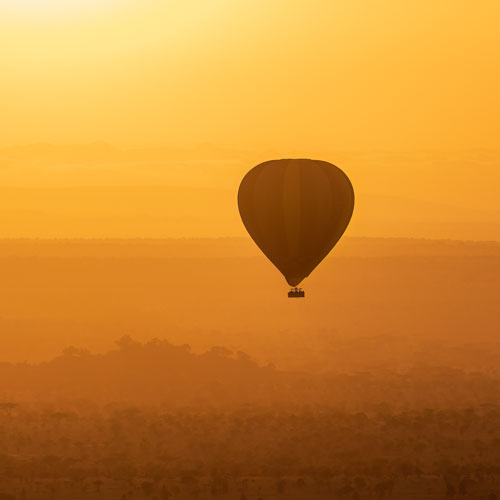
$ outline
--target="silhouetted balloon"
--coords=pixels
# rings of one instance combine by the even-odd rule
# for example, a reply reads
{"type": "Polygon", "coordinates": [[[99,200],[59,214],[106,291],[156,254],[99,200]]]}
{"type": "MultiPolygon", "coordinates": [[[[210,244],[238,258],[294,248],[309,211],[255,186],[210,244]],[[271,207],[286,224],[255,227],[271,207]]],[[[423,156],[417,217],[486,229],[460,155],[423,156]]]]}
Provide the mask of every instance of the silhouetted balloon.
{"type": "Polygon", "coordinates": [[[354,206],[354,191],[350,181],[344,172],[332,164],[322,161],[303,159],[284,159],[268,161],[258,165],[248,172],[241,183],[238,194],[238,202],[240,214],[247,231],[262,251],[284,275],[289,285],[296,286],[321,262],[339,240],[347,227],[351,218],[354,206]]]}

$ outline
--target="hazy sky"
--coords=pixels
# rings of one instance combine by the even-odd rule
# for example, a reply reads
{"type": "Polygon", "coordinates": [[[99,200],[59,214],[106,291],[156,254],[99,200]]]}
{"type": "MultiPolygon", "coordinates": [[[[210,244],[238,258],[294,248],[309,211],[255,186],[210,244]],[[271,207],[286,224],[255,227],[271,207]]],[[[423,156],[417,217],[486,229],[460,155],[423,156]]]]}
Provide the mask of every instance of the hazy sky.
{"type": "Polygon", "coordinates": [[[210,0],[75,0],[69,5],[61,0],[3,0],[0,7],[0,110],[0,145],[21,144],[43,141],[61,143],[103,140],[122,145],[211,143],[256,149],[293,145],[299,148],[384,149],[422,149],[490,148],[498,146],[500,59],[499,1],[418,0],[210,0]]]}

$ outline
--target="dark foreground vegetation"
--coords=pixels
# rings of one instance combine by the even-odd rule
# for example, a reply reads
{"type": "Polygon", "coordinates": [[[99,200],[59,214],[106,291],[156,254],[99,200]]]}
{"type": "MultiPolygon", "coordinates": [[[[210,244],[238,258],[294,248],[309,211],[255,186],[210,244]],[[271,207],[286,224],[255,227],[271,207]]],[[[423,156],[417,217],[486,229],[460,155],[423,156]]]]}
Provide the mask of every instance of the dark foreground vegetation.
{"type": "Polygon", "coordinates": [[[209,498],[258,500],[263,499],[355,499],[454,498],[494,500],[500,496],[500,407],[456,410],[366,413],[352,413],[314,408],[279,411],[260,409],[242,409],[230,411],[200,411],[188,410],[173,412],[110,405],[90,411],[59,411],[53,406],[4,406],[0,419],[0,483],[4,492],[18,499],[75,499],[79,498],[128,499],[198,499],[209,498]]]}
{"type": "Polygon", "coordinates": [[[497,372],[469,372],[459,369],[419,366],[403,371],[378,371],[351,373],[328,372],[320,374],[289,372],[257,363],[243,353],[217,347],[196,355],[187,347],[156,340],[143,344],[124,336],[113,351],[99,355],[73,348],[47,364],[0,364],[0,491],[0,500],[146,499],[160,500],[220,498],[229,500],[314,499],[359,500],[449,498],[494,500],[500,498],[500,385],[497,372]]]}

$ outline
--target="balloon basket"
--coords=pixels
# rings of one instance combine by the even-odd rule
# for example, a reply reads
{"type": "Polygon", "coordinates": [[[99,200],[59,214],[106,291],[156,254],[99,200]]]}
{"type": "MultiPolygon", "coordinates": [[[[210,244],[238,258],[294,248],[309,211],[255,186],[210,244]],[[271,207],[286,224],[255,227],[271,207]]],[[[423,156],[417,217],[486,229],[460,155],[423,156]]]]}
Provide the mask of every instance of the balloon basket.
{"type": "Polygon", "coordinates": [[[290,290],[288,293],[288,298],[301,298],[305,297],[305,292],[300,288],[294,287],[290,289],[290,290]]]}

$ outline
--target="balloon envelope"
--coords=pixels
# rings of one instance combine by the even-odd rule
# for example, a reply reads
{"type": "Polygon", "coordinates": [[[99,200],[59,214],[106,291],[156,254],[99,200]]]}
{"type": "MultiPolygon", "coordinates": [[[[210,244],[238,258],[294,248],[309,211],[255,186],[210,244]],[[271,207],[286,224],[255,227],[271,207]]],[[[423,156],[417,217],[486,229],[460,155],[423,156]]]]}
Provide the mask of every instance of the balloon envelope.
{"type": "Polygon", "coordinates": [[[349,224],[354,209],[354,192],[351,182],[343,171],[328,162],[304,159],[284,159],[265,162],[251,169],[242,180],[238,194],[238,204],[241,217],[248,232],[258,246],[285,277],[289,285],[296,286],[321,262],[338,241],[349,224]]]}

